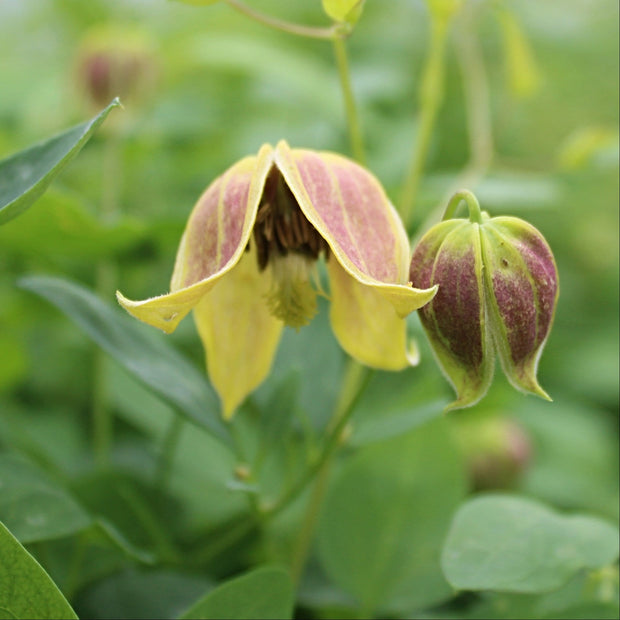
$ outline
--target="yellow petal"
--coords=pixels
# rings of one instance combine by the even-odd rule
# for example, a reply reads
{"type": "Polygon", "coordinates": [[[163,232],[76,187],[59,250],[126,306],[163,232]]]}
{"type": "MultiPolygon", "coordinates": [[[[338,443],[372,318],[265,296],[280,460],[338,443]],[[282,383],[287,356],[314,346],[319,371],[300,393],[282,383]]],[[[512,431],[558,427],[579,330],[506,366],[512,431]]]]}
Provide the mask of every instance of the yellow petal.
{"type": "Polygon", "coordinates": [[[205,349],[209,377],[222,402],[224,418],[229,419],[248,394],[260,384],[269,373],[280,337],[283,323],[271,315],[265,300],[271,286],[269,272],[259,272],[254,251],[250,251],[218,284],[209,295],[203,298],[194,309],[194,318],[205,349]]]}
{"type": "Polygon", "coordinates": [[[328,263],[331,295],[330,316],[333,331],[343,349],[356,360],[368,366],[385,370],[399,370],[418,363],[418,353],[407,343],[405,319],[398,317],[392,304],[374,288],[361,284],[347,273],[338,262],[330,259],[328,263]]]}
{"type": "Polygon", "coordinates": [[[190,216],[178,250],[171,282],[171,293],[141,301],[131,301],[117,291],[117,300],[133,316],[168,333],[172,332],[179,323],[214,285],[238,263],[248,244],[267,175],[273,163],[273,148],[264,144],[257,156],[242,159],[211,184],[199,199],[190,216]]]}
{"type": "Polygon", "coordinates": [[[414,289],[408,283],[409,259],[409,244],[404,227],[396,211],[389,201],[377,179],[361,166],[337,154],[299,149],[292,150],[282,141],[276,146],[275,161],[305,216],[327,242],[335,258],[350,275],[362,284],[371,287],[391,303],[399,316],[403,317],[427,303],[435,295],[436,287],[424,290],[414,289]]]}

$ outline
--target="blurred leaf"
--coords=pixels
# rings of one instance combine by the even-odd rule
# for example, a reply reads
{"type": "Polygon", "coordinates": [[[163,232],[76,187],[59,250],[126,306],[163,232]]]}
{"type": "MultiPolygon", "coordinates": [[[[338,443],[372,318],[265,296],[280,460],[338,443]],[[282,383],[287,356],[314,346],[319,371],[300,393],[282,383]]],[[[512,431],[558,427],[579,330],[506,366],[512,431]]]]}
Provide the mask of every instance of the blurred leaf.
{"type": "Polygon", "coordinates": [[[522,29],[516,19],[508,9],[504,7],[499,9],[496,13],[502,30],[503,40],[505,51],[509,85],[513,94],[517,97],[523,98],[533,95],[538,89],[541,82],[541,76],[534,56],[522,29]]]}
{"type": "Polygon", "coordinates": [[[123,312],[108,305],[91,292],[77,284],[57,278],[31,276],[20,280],[20,286],[43,297],[55,305],[73,320],[96,342],[109,354],[160,396],[166,400],[191,422],[200,426],[226,444],[230,444],[230,434],[218,414],[220,407],[217,396],[202,374],[189,362],[160,339],[154,340],[138,322],[126,316],[123,312]]]}
{"type": "Polygon", "coordinates": [[[26,214],[8,228],[0,228],[0,243],[4,249],[8,249],[25,254],[42,254],[51,258],[62,257],[74,257],[83,260],[91,260],[116,254],[131,247],[145,238],[146,226],[134,218],[123,217],[111,224],[103,224],[86,209],[79,199],[51,190],[41,198],[37,209],[26,214]]]}
{"type": "Polygon", "coordinates": [[[134,476],[123,472],[111,471],[91,472],[77,479],[73,485],[72,490],[91,514],[97,518],[100,531],[110,542],[132,555],[138,555],[143,562],[148,563],[154,561],[149,550],[155,550],[161,558],[171,559],[176,554],[169,540],[173,533],[163,526],[165,522],[171,522],[179,507],[134,476]]]}
{"type": "MultiPolygon", "coordinates": [[[[188,423],[183,425],[178,438],[178,443],[170,462],[170,475],[166,486],[170,493],[182,503],[183,510],[177,512],[177,523],[188,530],[193,531],[215,526],[244,511],[247,505],[243,496],[237,493],[231,493],[225,484],[231,479],[237,458],[227,446],[200,428],[188,423]],[[199,487],[200,493],[195,492],[199,487]]],[[[138,429],[160,447],[166,440],[166,435],[172,424],[175,415],[172,409],[145,386],[117,364],[112,364],[109,382],[116,387],[111,401],[118,416],[133,427],[138,429]]]]}
{"type": "Polygon", "coordinates": [[[244,618],[248,620],[258,620],[270,618],[285,619],[292,618],[294,596],[292,583],[289,575],[285,570],[276,567],[264,566],[251,571],[239,577],[234,578],[220,585],[200,600],[181,616],[182,619],[210,619],[233,620],[237,618],[244,618]]]}
{"type": "Polygon", "coordinates": [[[121,104],[117,98],[95,118],[62,133],[53,138],[11,156],[0,162],[0,225],[14,218],[31,206],[43,193],[52,181],[79,152],[113,108],[121,104]]]}
{"type": "Polygon", "coordinates": [[[487,495],[468,500],[456,513],[442,553],[442,566],[449,582],[457,589],[482,590],[486,589],[519,592],[545,592],[559,587],[582,568],[598,568],[614,562],[618,556],[618,530],[598,518],[580,515],[563,516],[554,512],[538,502],[514,496],[502,495],[487,495]]]}
{"type": "Polygon", "coordinates": [[[563,508],[592,511],[614,518],[618,518],[618,452],[617,427],[604,410],[593,407],[584,407],[559,397],[552,406],[534,401],[523,401],[511,409],[532,438],[533,457],[521,480],[520,490],[529,495],[563,508]]]}
{"type": "Polygon", "coordinates": [[[0,455],[0,518],[23,544],[71,535],[84,529],[92,523],[91,518],[70,494],[58,484],[49,479],[44,473],[26,461],[10,455],[0,455]]]}
{"type": "Polygon", "coordinates": [[[350,24],[355,24],[360,18],[365,0],[322,0],[322,5],[325,12],[329,17],[338,22],[346,22],[350,24]]]}
{"type": "Polygon", "coordinates": [[[597,159],[597,157],[613,149],[617,155],[618,147],[618,131],[617,127],[593,126],[587,126],[574,131],[565,141],[558,154],[558,160],[560,168],[566,170],[574,170],[583,168],[597,159]]]}
{"type": "Polygon", "coordinates": [[[55,584],[39,564],[20,544],[4,525],[0,522],[0,614],[2,618],[21,619],[58,619],[77,618],[75,613],[55,584]]]}
{"type": "Polygon", "coordinates": [[[135,569],[123,570],[98,581],[83,589],[76,598],[76,608],[82,617],[94,619],[121,618],[129,619],[136,618],[177,618],[188,605],[212,585],[208,577],[197,575],[168,568],[159,568],[139,571],[135,569]]]}
{"type": "Polygon", "coordinates": [[[26,373],[27,367],[27,360],[23,345],[13,334],[3,332],[0,336],[0,351],[2,351],[0,358],[0,392],[7,388],[10,388],[22,379],[26,373]]]}
{"type": "Polygon", "coordinates": [[[319,527],[319,554],[326,571],[339,586],[356,597],[366,618],[379,609],[408,610],[432,605],[451,597],[452,591],[442,576],[439,561],[442,543],[448,529],[450,516],[465,494],[465,481],[461,462],[450,439],[445,419],[439,419],[428,423],[405,435],[363,448],[346,463],[328,493],[319,527]]]}

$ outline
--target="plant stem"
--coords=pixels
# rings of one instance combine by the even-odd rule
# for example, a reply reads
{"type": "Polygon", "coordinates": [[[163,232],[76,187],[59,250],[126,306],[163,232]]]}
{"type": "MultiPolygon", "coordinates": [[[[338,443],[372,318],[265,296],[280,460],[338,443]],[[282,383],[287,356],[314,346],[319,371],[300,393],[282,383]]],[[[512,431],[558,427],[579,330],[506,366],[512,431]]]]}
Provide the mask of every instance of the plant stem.
{"type": "MultiPolygon", "coordinates": [[[[108,467],[110,448],[113,434],[112,421],[107,400],[108,375],[108,358],[101,348],[97,348],[94,355],[92,404],[93,426],[93,444],[96,464],[100,468],[108,467]]],[[[119,149],[120,145],[118,133],[114,131],[105,135],[102,172],[102,187],[100,212],[101,220],[105,222],[111,220],[116,214],[118,207],[118,198],[120,190],[119,149]]],[[[115,265],[108,259],[101,259],[96,266],[96,289],[99,295],[104,297],[112,294],[116,280],[115,265]]]]}
{"type": "Polygon", "coordinates": [[[319,28],[306,26],[292,23],[269,16],[253,9],[240,0],[225,0],[228,5],[248,17],[266,26],[288,33],[310,38],[329,40],[333,39],[336,33],[340,32],[343,28],[339,23],[327,28],[319,28]]]}
{"type": "Polygon", "coordinates": [[[455,41],[457,48],[457,56],[462,77],[465,96],[465,109],[467,121],[470,154],[468,163],[421,225],[416,238],[421,237],[423,233],[440,220],[446,203],[454,193],[463,187],[473,187],[486,172],[492,161],[493,155],[493,142],[488,81],[479,42],[474,29],[475,21],[475,12],[471,4],[467,2],[459,16],[461,22],[457,24],[455,41]]]}
{"type": "Polygon", "coordinates": [[[423,71],[420,92],[420,109],[418,127],[414,148],[403,186],[400,212],[406,227],[411,224],[413,212],[422,173],[425,165],[436,118],[443,96],[444,66],[444,51],[448,25],[447,21],[433,18],[431,22],[431,29],[430,48],[423,71]]]}
{"type": "Polygon", "coordinates": [[[469,213],[469,218],[471,223],[482,224],[482,216],[479,203],[473,193],[467,190],[458,190],[452,197],[448,203],[442,220],[447,220],[452,218],[457,208],[461,201],[465,201],[468,207],[469,213]]]}
{"type": "Polygon", "coordinates": [[[351,82],[345,42],[342,36],[337,36],[333,38],[333,44],[344,102],[345,110],[348,126],[352,152],[354,158],[361,164],[365,164],[365,152],[361,128],[354,97],[351,82]]]}
{"type": "Polygon", "coordinates": [[[294,487],[281,498],[279,502],[271,507],[268,515],[272,516],[291,503],[301,492],[311,480],[315,480],[313,488],[293,554],[291,572],[293,583],[298,583],[303,571],[314,533],[327,487],[333,457],[337,449],[342,444],[343,435],[357,404],[372,376],[372,371],[350,359],[345,380],[328,429],[329,434],[321,453],[294,487]]]}
{"type": "MultiPolygon", "coordinates": [[[[305,471],[293,486],[288,489],[275,503],[263,508],[263,516],[273,517],[280,512],[296,499],[331,457],[339,445],[345,428],[358,402],[372,375],[370,370],[351,360],[349,376],[357,374],[356,387],[355,394],[342,406],[337,405],[333,420],[332,428],[328,435],[322,451],[312,464],[305,471]]],[[[350,391],[351,387],[346,381],[342,393],[350,391]]],[[[344,403],[342,398],[339,403],[344,403]]]]}

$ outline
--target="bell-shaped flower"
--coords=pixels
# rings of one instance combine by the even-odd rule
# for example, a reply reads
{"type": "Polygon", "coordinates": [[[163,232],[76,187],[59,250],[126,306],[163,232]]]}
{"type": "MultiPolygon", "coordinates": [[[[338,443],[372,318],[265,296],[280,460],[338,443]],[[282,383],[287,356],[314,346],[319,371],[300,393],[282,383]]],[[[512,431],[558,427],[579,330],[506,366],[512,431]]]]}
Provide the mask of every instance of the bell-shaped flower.
{"type": "Polygon", "coordinates": [[[333,330],[342,348],[360,363],[380,369],[397,370],[417,362],[417,355],[407,343],[405,316],[431,300],[437,289],[417,290],[408,283],[409,243],[402,223],[376,178],[361,166],[337,154],[290,148],[283,140],[274,148],[264,144],[257,155],[240,160],[212,183],[198,200],[181,240],[171,281],[170,293],[142,301],[132,301],[117,293],[120,304],[134,317],[170,333],[191,310],[206,352],[208,374],[222,401],[224,417],[229,418],[240,403],[268,375],[284,325],[298,328],[310,322],[317,309],[317,294],[321,293],[315,262],[324,256],[330,281],[330,317],[333,330]]]}
{"type": "Polygon", "coordinates": [[[514,217],[490,217],[480,210],[477,200],[468,191],[460,191],[450,202],[443,221],[430,229],[420,241],[413,253],[410,276],[413,285],[424,287],[439,285],[438,293],[431,302],[420,310],[419,316],[440,366],[457,392],[457,399],[449,408],[467,407],[478,402],[488,390],[493,376],[496,354],[509,381],[517,389],[550,399],[536,379],[538,362],[552,325],[559,290],[557,269],[551,250],[541,233],[529,223],[514,217]],[[462,198],[466,200],[470,211],[470,219],[449,218],[462,198]]]}

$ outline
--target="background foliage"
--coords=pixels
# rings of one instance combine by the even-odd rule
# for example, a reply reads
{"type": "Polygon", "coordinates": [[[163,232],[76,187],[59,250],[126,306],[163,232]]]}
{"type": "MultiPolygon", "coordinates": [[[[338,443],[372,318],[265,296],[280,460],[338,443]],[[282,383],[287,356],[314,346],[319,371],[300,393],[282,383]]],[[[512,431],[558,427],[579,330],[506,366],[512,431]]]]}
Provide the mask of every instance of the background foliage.
{"type": "MultiPolygon", "coordinates": [[[[249,399],[232,426],[234,453],[203,430],[221,431],[199,404],[212,396],[201,375],[184,390],[185,363],[203,369],[203,353],[189,319],[169,338],[132,324],[131,331],[111,342],[103,314],[85,319],[92,332],[99,329],[121,364],[103,356],[76,324],[31,291],[74,309],[83,293],[55,280],[19,279],[36,273],[70,279],[94,290],[111,305],[116,287],[139,299],[167,290],[178,241],[193,203],[211,180],[238,159],[282,138],[296,146],[351,153],[332,46],[268,29],[241,16],[222,2],[206,8],[153,0],[3,0],[0,13],[0,159],[97,115],[78,80],[79,57],[89,31],[110,22],[140,30],[152,51],[152,78],[137,98],[116,109],[36,204],[0,229],[0,519],[8,529],[0,529],[0,601],[21,573],[50,595],[38,610],[11,607],[14,616],[66,617],[68,609],[46,571],[80,617],[199,617],[289,617],[293,608],[293,588],[284,567],[291,565],[307,494],[260,528],[248,518],[255,497],[275,499],[317,450],[343,378],[344,359],[329,329],[325,306],[309,328],[286,332],[270,380],[249,399]],[[110,452],[93,442],[93,401],[98,389],[114,417],[110,452]],[[166,360],[178,375],[139,374],[143,356],[166,360]],[[101,214],[112,178],[117,186],[119,212],[101,214]],[[225,533],[249,521],[242,538],[216,552],[225,533]],[[260,473],[248,482],[235,473],[241,463],[260,473]],[[191,420],[178,425],[175,410],[191,420]],[[113,265],[102,279],[101,264],[113,265]]],[[[555,253],[562,289],[554,328],[541,361],[539,377],[553,405],[513,392],[499,373],[490,393],[478,406],[443,417],[441,410],[451,396],[413,316],[423,356],[420,367],[394,374],[376,373],[356,410],[346,446],[335,463],[294,604],[298,617],[617,617],[617,540],[618,490],[618,3],[613,0],[527,0],[498,3],[471,0],[488,83],[494,157],[470,183],[486,211],[526,218],[544,233],[555,253]],[[489,558],[467,546],[478,509],[506,546],[504,564],[473,574],[489,558]],[[519,496],[488,495],[489,510],[474,493],[491,488],[519,496]],[[523,523],[535,523],[545,542],[526,539],[523,523]],[[538,569],[524,582],[517,561],[538,569]],[[501,20],[505,6],[519,29],[501,20]],[[553,554],[559,544],[566,553],[556,563],[553,554]],[[547,563],[532,559],[548,547],[547,563]]],[[[368,1],[347,45],[369,165],[397,203],[416,131],[420,79],[429,39],[429,14],[422,0],[368,1]]],[[[471,158],[459,48],[459,21],[448,38],[444,100],[439,111],[411,231],[417,237],[471,158]]],[[[326,25],[320,2],[253,2],[266,13],[309,25],[326,25]]],[[[488,539],[490,556],[500,542],[488,539]]]]}

